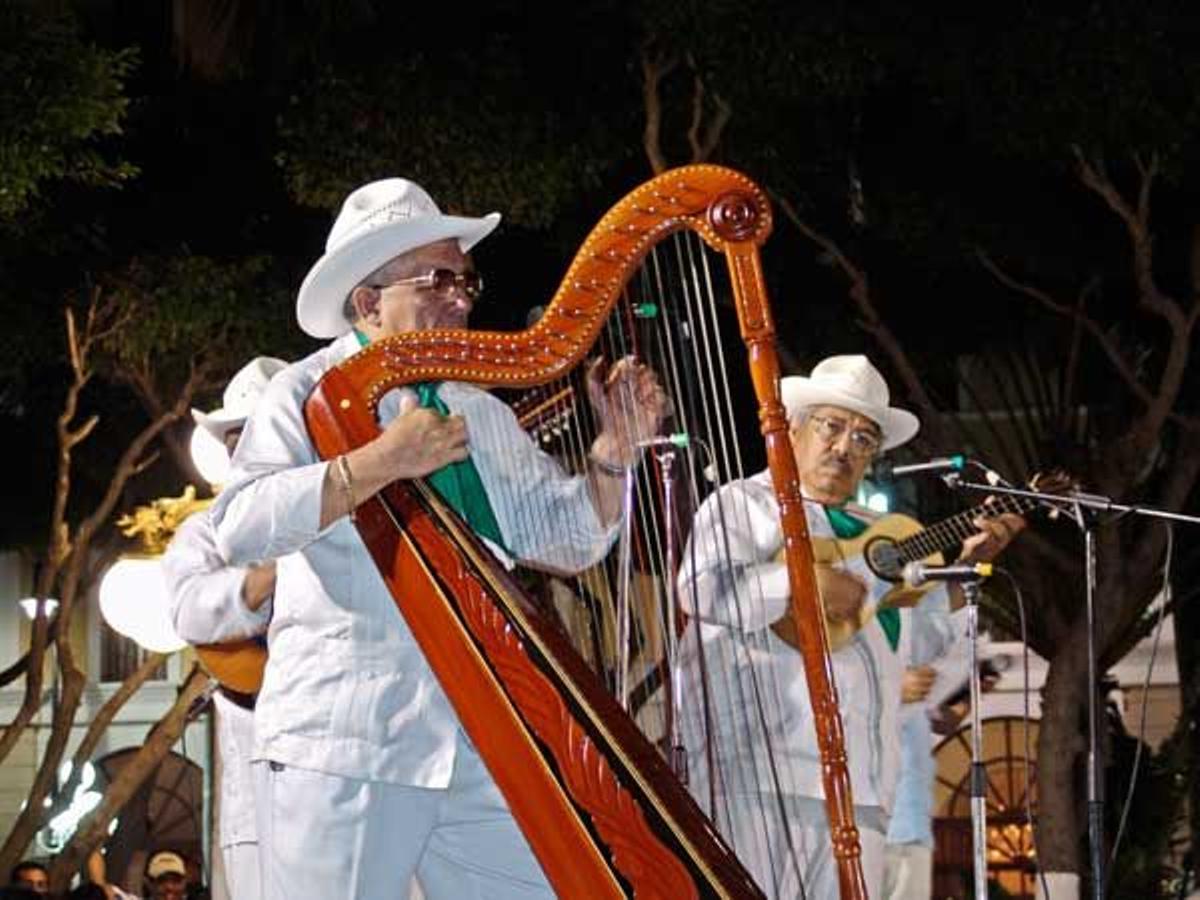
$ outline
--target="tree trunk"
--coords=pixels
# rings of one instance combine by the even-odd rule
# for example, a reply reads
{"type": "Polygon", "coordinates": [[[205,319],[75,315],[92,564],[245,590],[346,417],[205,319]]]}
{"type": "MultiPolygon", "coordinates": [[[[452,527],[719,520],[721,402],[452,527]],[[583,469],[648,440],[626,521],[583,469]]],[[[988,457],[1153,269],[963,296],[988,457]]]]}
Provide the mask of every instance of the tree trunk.
{"type": "Polygon", "coordinates": [[[1081,710],[1086,708],[1088,695],[1086,642],[1081,639],[1064,641],[1059,652],[1051,659],[1043,692],[1042,715],[1037,751],[1038,828],[1036,833],[1038,860],[1044,872],[1076,874],[1083,870],[1080,854],[1080,838],[1085,823],[1080,820],[1076,788],[1080,761],[1086,749],[1085,737],[1080,727],[1081,710]]]}
{"type": "MultiPolygon", "coordinates": [[[[1192,597],[1177,605],[1174,614],[1176,656],[1182,706],[1181,715],[1193,722],[1186,739],[1189,746],[1191,763],[1188,774],[1188,794],[1190,853],[1193,874],[1200,866],[1200,755],[1200,729],[1195,726],[1195,718],[1200,709],[1200,647],[1196,646],[1195,636],[1200,635],[1200,598],[1192,597]]],[[[1184,575],[1177,583],[1184,585],[1195,583],[1184,575]]]]}
{"type": "Polygon", "coordinates": [[[187,726],[190,709],[209,684],[210,678],[196,665],[180,688],[180,692],[171,708],[151,730],[134,759],[122,767],[118,775],[108,786],[99,806],[81,822],[72,838],[55,859],[51,868],[52,889],[63,889],[93,851],[106,839],[110,823],[142,784],[164,759],[187,726]]]}

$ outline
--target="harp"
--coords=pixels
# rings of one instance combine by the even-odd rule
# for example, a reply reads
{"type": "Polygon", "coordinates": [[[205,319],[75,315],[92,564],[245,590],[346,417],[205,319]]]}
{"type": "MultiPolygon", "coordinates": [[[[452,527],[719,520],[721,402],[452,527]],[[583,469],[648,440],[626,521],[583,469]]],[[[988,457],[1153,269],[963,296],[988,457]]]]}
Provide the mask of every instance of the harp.
{"type": "MultiPolygon", "coordinates": [[[[741,173],[704,164],[669,171],[638,187],[609,211],[587,238],[537,323],[520,332],[436,331],[400,335],[373,344],[326,374],[305,405],[307,424],[320,456],[330,459],[370,440],[378,433],[377,408],[387,392],[421,381],[475,384],[510,399],[522,424],[559,460],[565,478],[578,471],[587,448],[586,359],[599,352],[612,357],[634,352],[660,372],[675,405],[669,440],[625,476],[626,501],[614,548],[578,577],[506,567],[425,482],[396,482],[357,509],[357,525],[404,617],[557,893],[565,897],[759,897],[772,889],[749,875],[748,851],[713,820],[714,769],[702,794],[688,777],[687,758],[713,753],[681,737],[703,703],[680,708],[680,657],[697,620],[688,616],[675,580],[695,509],[716,484],[743,475],[743,448],[730,411],[754,412],[753,390],[765,454],[782,517],[786,569],[822,762],[823,784],[842,897],[866,897],[826,631],[816,594],[811,549],[778,385],[779,373],[759,251],[771,228],[771,211],[763,191],[741,173]],[[555,613],[563,605],[594,610],[589,627],[566,624],[555,613]],[[745,394],[730,385],[735,365],[744,381],[745,394]]],[[[746,714],[747,738],[753,740],[754,715],[746,714]]],[[[756,705],[773,692],[756,685],[756,705]]],[[[690,665],[704,666],[702,643],[690,665]]]]}

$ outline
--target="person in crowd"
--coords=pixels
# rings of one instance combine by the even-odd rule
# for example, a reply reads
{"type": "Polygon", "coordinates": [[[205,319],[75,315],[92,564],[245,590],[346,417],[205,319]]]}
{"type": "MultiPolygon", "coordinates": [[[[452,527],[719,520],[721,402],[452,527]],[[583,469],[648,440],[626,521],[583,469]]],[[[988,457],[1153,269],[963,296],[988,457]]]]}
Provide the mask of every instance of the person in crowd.
{"type": "Polygon", "coordinates": [[[14,867],[10,874],[10,883],[12,887],[24,888],[39,894],[49,894],[49,873],[47,867],[42,863],[32,860],[23,860],[14,867]]]}
{"type": "MultiPolygon", "coordinates": [[[[177,633],[191,644],[210,644],[264,636],[270,619],[275,581],[274,561],[232,567],[219,554],[209,513],[202,510],[186,519],[177,531],[161,562],[168,595],[168,610],[177,633]]],[[[222,686],[213,696],[221,770],[218,823],[218,836],[228,890],[238,900],[256,900],[260,896],[258,846],[250,765],[253,736],[253,697],[222,686]]],[[[259,356],[242,367],[228,383],[221,407],[208,413],[192,410],[195,422],[231,454],[247,419],[271,379],[288,365],[283,360],[259,356]]]]}

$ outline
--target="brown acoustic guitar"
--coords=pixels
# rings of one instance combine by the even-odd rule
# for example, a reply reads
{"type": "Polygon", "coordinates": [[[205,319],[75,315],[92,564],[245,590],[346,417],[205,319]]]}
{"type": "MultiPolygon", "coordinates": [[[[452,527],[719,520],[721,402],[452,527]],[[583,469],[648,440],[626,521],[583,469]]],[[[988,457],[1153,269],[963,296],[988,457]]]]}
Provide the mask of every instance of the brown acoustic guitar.
{"type": "Polygon", "coordinates": [[[197,645],[193,648],[201,665],[207,673],[224,687],[241,694],[256,695],[261,686],[268,656],[265,641],[261,637],[227,642],[197,645]]]}
{"type": "MultiPolygon", "coordinates": [[[[812,538],[815,564],[830,566],[851,564],[860,558],[875,576],[894,585],[875,605],[864,605],[857,619],[832,621],[825,619],[831,648],[844,646],[880,609],[916,606],[923,596],[940,583],[932,580],[915,587],[904,583],[904,567],[913,561],[938,565],[945,564],[943,552],[979,532],[973,521],[1006,513],[1026,514],[1037,506],[1037,500],[1005,494],[991,497],[983,503],[926,527],[912,517],[898,513],[881,516],[856,538],[812,538]]],[[[1075,481],[1062,471],[1036,475],[1028,482],[1029,490],[1058,495],[1073,487],[1075,481]]],[[[786,643],[798,648],[798,637],[790,613],[771,627],[786,643]]]]}

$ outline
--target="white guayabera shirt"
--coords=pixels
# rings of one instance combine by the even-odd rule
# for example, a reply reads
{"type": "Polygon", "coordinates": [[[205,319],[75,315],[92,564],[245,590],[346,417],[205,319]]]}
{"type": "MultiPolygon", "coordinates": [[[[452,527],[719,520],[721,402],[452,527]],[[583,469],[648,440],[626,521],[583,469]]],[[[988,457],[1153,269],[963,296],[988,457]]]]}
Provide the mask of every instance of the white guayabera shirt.
{"type": "MultiPolygon", "coordinates": [[[[327,464],[317,457],[303,419],[303,404],[323,374],[360,348],[352,331],[274,377],[246,426],[234,457],[234,473],[212,509],[220,554],[236,565],[276,558],[277,576],[274,611],[268,638],[270,657],[255,713],[255,757],[342,776],[430,788],[446,787],[453,769],[458,722],[356,530],[345,516],[321,532],[319,525],[321,490],[327,464]]],[[[450,411],[465,418],[471,454],[510,553],[565,571],[577,571],[601,559],[610,547],[616,530],[601,526],[592,505],[586,478],[570,478],[522,432],[512,410],[486,392],[463,384],[445,383],[438,394],[450,411]]],[[[395,392],[381,404],[381,422],[395,414],[399,401],[395,392]]]]}
{"type": "MultiPolygon", "coordinates": [[[[700,620],[687,626],[680,653],[684,684],[682,723],[689,756],[690,789],[705,809],[714,773],[723,793],[773,795],[777,793],[822,799],[824,792],[819,749],[802,657],[797,650],[779,638],[769,626],[784,615],[791,597],[786,564],[777,559],[782,543],[780,514],[768,471],[721,487],[704,502],[696,518],[691,539],[682,554],[678,590],[683,609],[700,620]],[[707,723],[712,745],[706,744],[705,690],[708,697],[707,723]],[[709,757],[717,763],[710,773],[709,757]]],[[[902,648],[894,649],[874,616],[854,638],[831,655],[855,805],[890,809],[898,772],[898,722],[901,681],[906,662],[902,648]]],[[[831,539],[835,534],[820,503],[804,502],[810,536],[831,539]]],[[[868,584],[868,603],[874,603],[893,586],[873,576],[860,559],[844,566],[868,584]]],[[[877,517],[870,510],[851,506],[845,511],[865,521],[877,517]]],[[[902,612],[901,640],[912,623],[907,611],[902,612]]],[[[945,593],[940,586],[926,600],[945,593]]]]}

